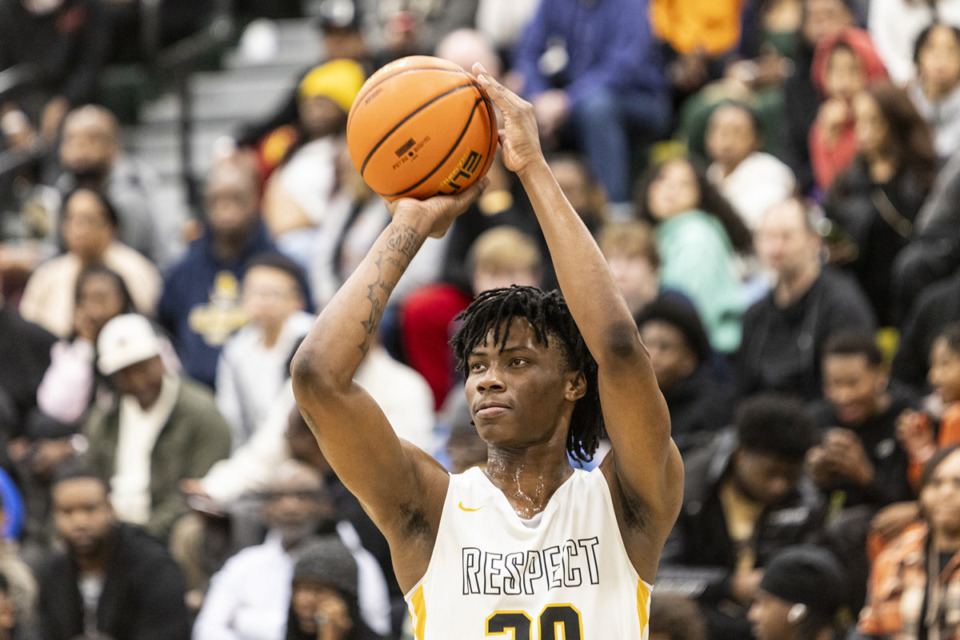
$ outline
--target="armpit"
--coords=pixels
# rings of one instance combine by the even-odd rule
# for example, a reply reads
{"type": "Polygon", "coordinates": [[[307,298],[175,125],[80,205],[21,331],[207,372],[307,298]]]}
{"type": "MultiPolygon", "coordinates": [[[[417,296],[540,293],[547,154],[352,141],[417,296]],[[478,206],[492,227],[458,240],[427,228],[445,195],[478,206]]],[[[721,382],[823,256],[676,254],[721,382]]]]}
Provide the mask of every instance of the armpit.
{"type": "Polygon", "coordinates": [[[414,506],[409,503],[404,503],[399,506],[399,523],[401,532],[404,537],[427,537],[432,533],[425,512],[421,506],[414,506]]]}

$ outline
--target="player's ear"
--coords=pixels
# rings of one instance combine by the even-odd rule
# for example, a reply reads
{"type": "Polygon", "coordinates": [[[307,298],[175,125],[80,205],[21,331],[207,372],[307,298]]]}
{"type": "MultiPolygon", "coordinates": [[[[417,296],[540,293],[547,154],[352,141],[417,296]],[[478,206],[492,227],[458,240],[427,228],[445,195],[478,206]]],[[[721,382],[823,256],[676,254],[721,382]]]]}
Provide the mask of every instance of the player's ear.
{"type": "Polygon", "coordinates": [[[587,388],[587,383],[586,378],[583,372],[578,371],[569,373],[568,384],[565,394],[566,399],[572,401],[576,401],[585,395],[587,388]]]}

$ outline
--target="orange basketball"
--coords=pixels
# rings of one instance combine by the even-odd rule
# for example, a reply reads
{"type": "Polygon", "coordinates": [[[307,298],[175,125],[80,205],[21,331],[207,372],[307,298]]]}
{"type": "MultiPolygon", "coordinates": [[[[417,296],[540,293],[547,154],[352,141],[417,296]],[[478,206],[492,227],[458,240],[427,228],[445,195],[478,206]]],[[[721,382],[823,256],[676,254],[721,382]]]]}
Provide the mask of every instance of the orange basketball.
{"type": "Polygon", "coordinates": [[[427,198],[437,194],[454,194],[467,187],[485,174],[490,165],[497,144],[497,125],[492,103],[473,76],[451,62],[431,56],[410,56],[391,62],[377,71],[363,85],[350,110],[346,134],[351,159],[365,181],[378,194],[391,201],[401,197],[427,198]]]}

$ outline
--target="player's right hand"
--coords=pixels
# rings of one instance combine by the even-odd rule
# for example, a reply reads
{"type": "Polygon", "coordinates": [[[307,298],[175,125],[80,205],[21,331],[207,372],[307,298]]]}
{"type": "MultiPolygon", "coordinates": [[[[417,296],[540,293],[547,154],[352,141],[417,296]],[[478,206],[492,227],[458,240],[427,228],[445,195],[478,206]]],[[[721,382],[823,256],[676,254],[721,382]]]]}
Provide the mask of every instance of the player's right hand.
{"type": "Polygon", "coordinates": [[[455,219],[466,211],[473,202],[477,200],[489,183],[489,178],[485,176],[462,191],[452,195],[438,195],[422,200],[403,198],[387,203],[388,210],[394,219],[426,232],[429,237],[440,238],[445,234],[455,219]],[[422,225],[427,225],[425,229],[422,225]]]}
{"type": "Polygon", "coordinates": [[[472,70],[481,86],[502,114],[504,123],[498,134],[502,152],[503,162],[507,169],[519,174],[532,162],[541,161],[543,157],[540,141],[536,115],[533,105],[502,85],[479,63],[475,63],[472,70]]]}

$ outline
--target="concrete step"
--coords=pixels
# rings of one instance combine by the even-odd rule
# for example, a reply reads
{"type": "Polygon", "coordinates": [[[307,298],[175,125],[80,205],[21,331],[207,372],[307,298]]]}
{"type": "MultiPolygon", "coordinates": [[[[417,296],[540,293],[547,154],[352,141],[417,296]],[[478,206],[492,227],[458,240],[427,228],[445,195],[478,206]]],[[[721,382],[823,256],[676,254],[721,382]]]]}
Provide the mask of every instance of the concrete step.
{"type": "MultiPolygon", "coordinates": [[[[277,82],[275,86],[259,91],[243,87],[230,87],[229,83],[220,91],[206,91],[194,96],[191,114],[196,125],[206,122],[221,120],[231,120],[238,123],[263,117],[275,111],[286,99],[292,83],[277,82]]],[[[180,117],[180,99],[175,94],[148,105],[141,111],[141,122],[150,125],[160,122],[176,122],[180,117]]]]}

